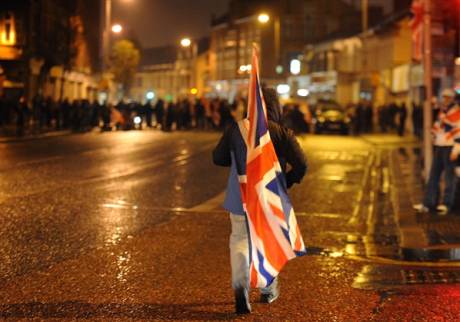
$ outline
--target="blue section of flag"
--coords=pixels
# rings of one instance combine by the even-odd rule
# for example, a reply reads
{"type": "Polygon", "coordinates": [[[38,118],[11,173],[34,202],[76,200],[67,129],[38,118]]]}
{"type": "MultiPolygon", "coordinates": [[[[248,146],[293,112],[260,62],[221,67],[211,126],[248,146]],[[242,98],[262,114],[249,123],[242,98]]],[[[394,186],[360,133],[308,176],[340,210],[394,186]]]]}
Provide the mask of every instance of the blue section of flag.
{"type": "Polygon", "coordinates": [[[257,250],[257,254],[259,261],[259,265],[258,270],[259,268],[259,272],[267,281],[267,287],[273,282],[274,278],[274,276],[273,276],[265,270],[264,263],[265,259],[263,255],[258,251],[257,250]]]}
{"type": "Polygon", "coordinates": [[[453,126],[447,123],[442,124],[444,125],[444,128],[445,132],[449,132],[453,130],[453,126]]]}
{"type": "Polygon", "coordinates": [[[281,228],[281,229],[285,237],[289,242],[291,245],[290,234],[289,236],[289,231],[285,229],[282,227],[281,228]]]}
{"type": "Polygon", "coordinates": [[[270,191],[277,195],[279,195],[279,191],[277,178],[274,179],[266,185],[266,188],[270,191]]]}
{"type": "Polygon", "coordinates": [[[277,172],[277,180],[279,189],[278,190],[278,194],[280,198],[283,212],[285,215],[286,220],[288,225],[289,225],[289,217],[292,209],[292,205],[290,201],[290,199],[287,193],[287,189],[285,184],[283,183],[285,182],[283,173],[277,172]]]}
{"type": "Polygon", "coordinates": [[[256,88],[256,97],[257,119],[256,124],[257,128],[256,129],[255,146],[259,146],[260,144],[260,138],[267,133],[268,129],[267,123],[265,117],[263,117],[264,113],[262,98],[260,94],[260,87],[258,78],[257,77],[256,88]]]}

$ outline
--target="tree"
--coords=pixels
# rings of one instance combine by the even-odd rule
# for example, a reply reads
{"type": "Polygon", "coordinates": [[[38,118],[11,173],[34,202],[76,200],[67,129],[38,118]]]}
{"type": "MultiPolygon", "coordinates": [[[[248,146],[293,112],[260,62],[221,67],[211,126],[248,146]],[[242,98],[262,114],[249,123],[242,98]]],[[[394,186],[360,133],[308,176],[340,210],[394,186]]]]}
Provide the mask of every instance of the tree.
{"type": "Polygon", "coordinates": [[[125,40],[119,40],[113,45],[110,60],[110,69],[114,76],[115,81],[116,81],[122,85],[124,95],[128,95],[131,87],[134,80],[136,71],[140,61],[140,52],[134,45],[131,41],[125,40]]]}

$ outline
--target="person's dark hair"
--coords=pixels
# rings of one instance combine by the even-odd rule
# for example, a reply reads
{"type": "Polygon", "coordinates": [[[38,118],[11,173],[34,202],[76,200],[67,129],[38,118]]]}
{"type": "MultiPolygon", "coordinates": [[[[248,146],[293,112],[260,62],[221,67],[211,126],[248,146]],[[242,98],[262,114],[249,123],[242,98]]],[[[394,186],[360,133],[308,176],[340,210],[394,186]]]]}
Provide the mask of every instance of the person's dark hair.
{"type": "Polygon", "coordinates": [[[280,123],[282,118],[281,113],[281,109],[277,92],[272,88],[267,87],[263,87],[262,90],[267,110],[268,121],[269,120],[278,123],[280,123]]]}
{"type": "Polygon", "coordinates": [[[276,93],[275,89],[267,87],[263,87],[262,90],[262,91],[267,108],[278,107],[279,109],[279,101],[277,91],[276,93]]]}

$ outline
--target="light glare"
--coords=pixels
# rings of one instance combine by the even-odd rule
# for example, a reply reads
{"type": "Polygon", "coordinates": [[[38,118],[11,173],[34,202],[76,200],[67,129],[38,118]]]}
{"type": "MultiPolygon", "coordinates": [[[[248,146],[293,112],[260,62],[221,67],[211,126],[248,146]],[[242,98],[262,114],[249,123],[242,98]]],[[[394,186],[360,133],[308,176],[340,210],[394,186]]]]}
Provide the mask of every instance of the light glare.
{"type": "Polygon", "coordinates": [[[310,93],[308,89],[298,89],[297,94],[298,96],[303,97],[307,97],[309,94],[310,93]]]}
{"type": "Polygon", "coordinates": [[[269,15],[265,13],[261,13],[258,17],[258,21],[263,24],[267,23],[270,19],[270,16],[269,15]]]}
{"type": "Polygon", "coordinates": [[[289,94],[290,90],[290,86],[287,84],[280,84],[277,86],[277,90],[278,94],[282,95],[289,94]]]}
{"type": "Polygon", "coordinates": [[[183,38],[181,41],[181,46],[184,47],[189,47],[191,44],[191,40],[188,38],[183,38]]]}
{"type": "Polygon", "coordinates": [[[150,91],[148,93],[147,91],[146,98],[149,100],[153,100],[155,96],[154,92],[150,91]]]}
{"type": "Polygon", "coordinates": [[[300,60],[296,59],[292,59],[290,63],[290,72],[294,75],[298,75],[300,73],[301,69],[301,64],[300,60]]]}
{"type": "Polygon", "coordinates": [[[120,24],[116,24],[112,26],[112,32],[117,33],[121,33],[123,29],[123,28],[120,24]]]}

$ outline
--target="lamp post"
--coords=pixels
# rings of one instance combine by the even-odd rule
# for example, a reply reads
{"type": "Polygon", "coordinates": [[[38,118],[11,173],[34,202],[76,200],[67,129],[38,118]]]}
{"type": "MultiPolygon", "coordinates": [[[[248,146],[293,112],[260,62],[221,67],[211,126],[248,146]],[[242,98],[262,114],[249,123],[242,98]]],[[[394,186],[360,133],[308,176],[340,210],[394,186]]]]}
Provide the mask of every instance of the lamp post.
{"type": "Polygon", "coordinates": [[[115,24],[111,27],[111,31],[116,34],[118,34],[122,32],[123,31],[123,27],[119,24],[115,24]]]}
{"type": "Polygon", "coordinates": [[[112,0],[102,0],[103,11],[102,16],[103,25],[102,32],[102,47],[101,53],[102,71],[105,72],[107,68],[107,57],[110,50],[111,36],[112,33],[118,34],[123,31],[123,27],[119,24],[112,24],[112,0]]]}
{"type": "Polygon", "coordinates": [[[184,55],[184,60],[186,63],[186,73],[187,73],[185,82],[187,87],[185,92],[188,93],[189,89],[195,88],[194,83],[193,70],[195,62],[197,51],[197,44],[189,38],[185,37],[180,40],[180,45],[182,48],[184,55]]]}
{"type": "Polygon", "coordinates": [[[191,42],[190,38],[183,38],[180,43],[183,48],[187,48],[190,47],[192,42],[191,42]]]}
{"type": "Polygon", "coordinates": [[[369,22],[368,7],[369,9],[369,0],[363,0],[361,1],[362,11],[362,31],[365,32],[368,30],[369,22]]]}
{"type": "Polygon", "coordinates": [[[431,0],[424,0],[424,18],[423,22],[424,44],[424,53],[423,57],[424,69],[425,92],[424,113],[424,162],[424,169],[425,179],[428,180],[432,159],[432,143],[431,139],[432,117],[432,99],[433,95],[432,80],[432,61],[431,16],[431,0]]]}
{"type": "MultiPolygon", "coordinates": [[[[281,43],[281,24],[280,17],[275,15],[274,20],[274,37],[275,57],[276,67],[278,71],[278,66],[280,65],[280,61],[281,53],[280,55],[281,43]]],[[[258,22],[262,24],[263,25],[268,23],[271,19],[271,17],[266,13],[260,13],[257,17],[258,22]]]]}
{"type": "Polygon", "coordinates": [[[112,0],[103,0],[103,20],[102,43],[102,49],[101,56],[102,68],[102,72],[105,72],[107,65],[107,56],[109,51],[110,41],[110,34],[112,25],[111,21],[112,11],[112,0]]]}

